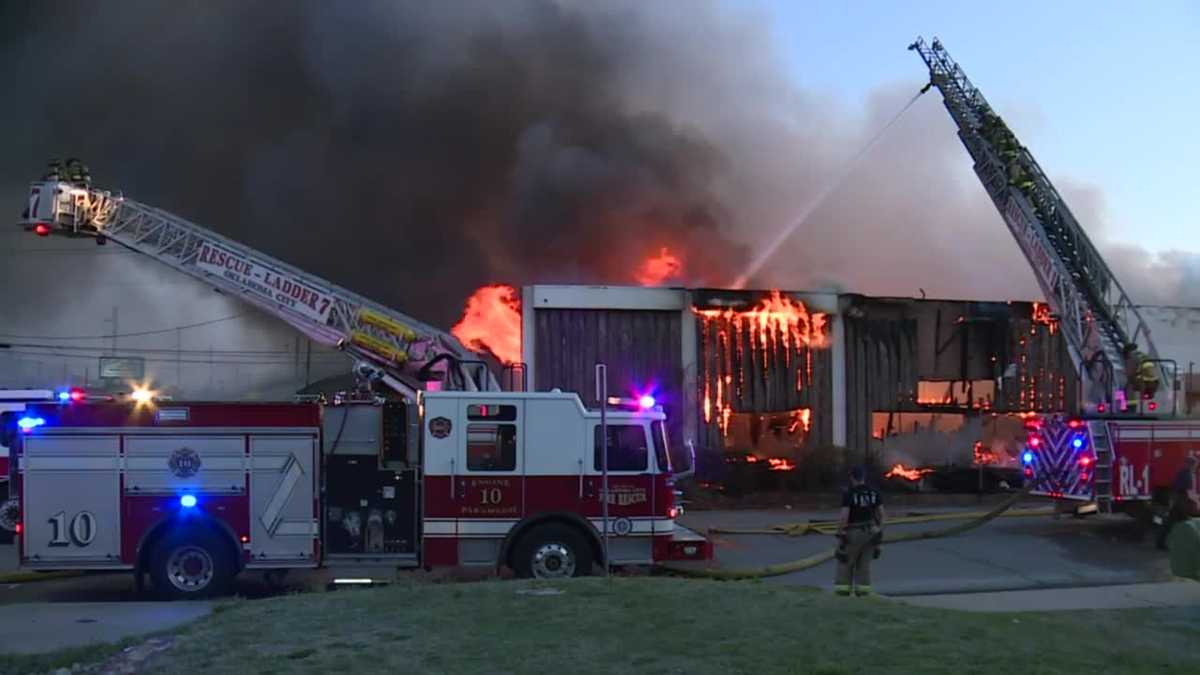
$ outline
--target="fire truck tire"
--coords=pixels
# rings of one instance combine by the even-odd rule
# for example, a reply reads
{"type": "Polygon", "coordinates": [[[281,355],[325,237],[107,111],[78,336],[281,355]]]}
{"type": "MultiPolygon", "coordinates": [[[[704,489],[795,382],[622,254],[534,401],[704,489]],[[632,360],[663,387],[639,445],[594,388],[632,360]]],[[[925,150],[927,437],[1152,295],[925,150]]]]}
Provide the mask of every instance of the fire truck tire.
{"type": "Polygon", "coordinates": [[[0,544],[10,544],[14,543],[16,526],[19,521],[20,507],[16,499],[7,499],[7,489],[5,488],[0,496],[0,544]]]}
{"type": "Polygon", "coordinates": [[[513,555],[513,568],[519,578],[563,578],[590,575],[594,552],[585,537],[574,527],[557,523],[548,523],[536,526],[520,538],[515,547],[513,555]]]}
{"type": "Polygon", "coordinates": [[[210,531],[200,528],[190,528],[169,533],[156,545],[151,556],[150,573],[155,590],[162,597],[173,600],[210,597],[226,593],[229,589],[236,570],[228,551],[229,547],[210,531]]]}

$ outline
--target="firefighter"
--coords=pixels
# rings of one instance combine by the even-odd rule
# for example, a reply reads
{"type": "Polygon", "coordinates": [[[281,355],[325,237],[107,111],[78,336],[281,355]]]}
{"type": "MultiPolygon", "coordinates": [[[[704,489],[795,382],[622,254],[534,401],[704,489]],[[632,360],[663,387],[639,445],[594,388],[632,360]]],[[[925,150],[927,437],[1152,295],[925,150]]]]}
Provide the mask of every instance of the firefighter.
{"type": "Polygon", "coordinates": [[[1159,549],[1167,550],[1167,539],[1171,529],[1177,523],[1186,521],[1200,514],[1200,495],[1197,491],[1196,471],[1200,461],[1196,456],[1192,455],[1186,458],[1184,465],[1176,475],[1172,485],[1170,507],[1166,520],[1163,524],[1158,536],[1157,545],[1159,549]]]}
{"type": "Polygon", "coordinates": [[[852,594],[864,596],[871,593],[870,565],[872,560],[878,557],[884,517],[881,494],[865,484],[865,470],[859,465],[850,470],[850,486],[843,494],[838,536],[839,544],[837,555],[838,562],[834,588],[837,595],[848,596],[852,594]]]}
{"type": "Polygon", "coordinates": [[[1126,394],[1128,400],[1135,401],[1144,394],[1152,399],[1156,393],[1159,385],[1158,376],[1158,367],[1145,353],[1140,351],[1134,343],[1129,343],[1123,351],[1127,381],[1126,394]]]}

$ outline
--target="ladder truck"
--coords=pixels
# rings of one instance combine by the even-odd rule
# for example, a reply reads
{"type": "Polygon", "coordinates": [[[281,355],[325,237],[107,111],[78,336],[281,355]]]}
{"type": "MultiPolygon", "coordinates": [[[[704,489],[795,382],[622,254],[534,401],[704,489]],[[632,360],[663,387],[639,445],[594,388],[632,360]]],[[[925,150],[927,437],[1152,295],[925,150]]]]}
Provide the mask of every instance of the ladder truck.
{"type": "Polygon", "coordinates": [[[1147,323],[1041,167],[936,38],[930,43],[919,37],[908,49],[917,53],[927,66],[930,80],[921,93],[936,86],[974,164],[974,171],[1029,262],[1047,302],[1058,323],[1079,379],[1080,399],[1069,413],[1028,420],[1028,436],[1021,457],[1026,480],[1034,482],[1034,494],[1082,502],[1091,509],[1149,514],[1148,505],[1166,500],[1173,479],[1189,455],[1200,454],[1200,421],[1181,418],[1177,406],[1177,364],[1158,355],[1147,323]]]}
{"type": "Polygon", "coordinates": [[[585,575],[596,565],[652,565],[663,560],[710,560],[713,547],[704,537],[679,525],[675,481],[691,472],[672,469],[663,411],[650,396],[606,400],[610,410],[587,410],[576,392],[502,391],[490,370],[450,335],[167,212],[91,186],[85,167],[71,160],[32,184],[22,226],[40,236],[89,237],[126,246],[263,309],[313,338],[351,354],[367,390],[331,402],[263,403],[174,402],[143,397],[129,402],[94,402],[83,394],[4,413],[0,441],[14,451],[8,473],[18,499],[18,554],[23,569],[132,571],[139,589],[147,575],[159,593],[174,598],[202,597],[225,591],[241,571],[256,570],[277,578],[289,569],[329,568],[346,582],[385,578],[401,567],[511,569],[517,576],[551,578],[585,575]],[[371,390],[381,383],[396,394],[385,398],[371,390]]]}
{"type": "Polygon", "coordinates": [[[315,342],[339,349],[355,360],[354,373],[361,379],[382,384],[412,402],[418,390],[439,388],[472,391],[499,388],[495,375],[453,336],[180,217],[114,192],[93,188],[87,167],[74,158],[63,163],[53,160],[42,180],[32,183],[21,225],[40,236],[92,237],[98,244],[115,243],[146,255],[231,296],[239,298],[288,323],[315,342]]]}

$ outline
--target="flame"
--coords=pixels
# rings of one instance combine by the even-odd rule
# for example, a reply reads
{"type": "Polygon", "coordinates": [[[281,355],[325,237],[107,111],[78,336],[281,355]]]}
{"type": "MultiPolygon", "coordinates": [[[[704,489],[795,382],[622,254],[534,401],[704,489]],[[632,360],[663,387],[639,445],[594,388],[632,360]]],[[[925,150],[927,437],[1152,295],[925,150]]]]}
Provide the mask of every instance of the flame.
{"type": "Polygon", "coordinates": [[[795,470],[796,464],[784,458],[768,458],[769,470],[774,471],[790,471],[795,470]]]}
{"type": "MultiPolygon", "coordinates": [[[[693,312],[700,319],[704,353],[709,353],[711,344],[715,341],[714,359],[704,365],[703,411],[708,424],[715,416],[722,435],[728,435],[733,403],[747,388],[746,376],[747,360],[762,368],[760,376],[766,381],[781,350],[787,368],[795,367],[795,388],[800,392],[813,378],[813,360],[811,350],[828,346],[828,317],[825,313],[810,312],[805,305],[775,290],[753,308],[745,310],[693,308],[693,312]],[[748,345],[750,354],[743,354],[748,345]]],[[[811,412],[794,412],[790,432],[802,427],[807,431],[811,423],[811,412]]]]}
{"type": "Polygon", "coordinates": [[[522,323],[520,302],[515,288],[510,285],[487,285],[476,290],[468,300],[462,318],[452,329],[452,334],[470,349],[477,351],[489,351],[506,364],[520,363],[522,353],[522,323]]]}
{"type": "Polygon", "coordinates": [[[884,476],[884,478],[902,478],[911,481],[917,481],[922,477],[933,472],[933,469],[927,468],[923,469],[911,468],[913,469],[906,468],[903,464],[897,463],[884,476]]]}
{"type": "Polygon", "coordinates": [[[801,428],[806,432],[810,431],[811,421],[811,409],[805,408],[792,411],[790,422],[788,429],[788,433],[794,433],[801,428]]]}
{"type": "MultiPolygon", "coordinates": [[[[750,453],[746,453],[743,457],[744,462],[750,464],[766,463],[769,471],[792,471],[796,469],[796,464],[789,459],[777,457],[771,457],[764,459],[750,453]]],[[[732,461],[736,461],[735,457],[732,461]]]]}
{"type": "Polygon", "coordinates": [[[1036,325],[1043,325],[1048,326],[1051,334],[1056,332],[1058,325],[1057,319],[1052,315],[1050,307],[1044,303],[1034,302],[1032,310],[1031,319],[1032,323],[1036,325]]]}
{"type": "Polygon", "coordinates": [[[668,279],[677,278],[682,271],[682,262],[680,258],[670,253],[668,249],[663,247],[658,256],[647,258],[634,273],[634,277],[639,284],[645,286],[658,286],[668,279]]]}
{"type": "Polygon", "coordinates": [[[743,319],[750,325],[752,343],[756,340],[765,351],[771,340],[781,333],[786,346],[797,348],[801,345],[812,347],[827,347],[827,334],[828,316],[823,313],[810,313],[804,304],[782,295],[779,290],[775,290],[754,309],[736,312],[732,309],[718,310],[693,310],[704,319],[724,319],[733,322],[739,329],[743,319]]]}

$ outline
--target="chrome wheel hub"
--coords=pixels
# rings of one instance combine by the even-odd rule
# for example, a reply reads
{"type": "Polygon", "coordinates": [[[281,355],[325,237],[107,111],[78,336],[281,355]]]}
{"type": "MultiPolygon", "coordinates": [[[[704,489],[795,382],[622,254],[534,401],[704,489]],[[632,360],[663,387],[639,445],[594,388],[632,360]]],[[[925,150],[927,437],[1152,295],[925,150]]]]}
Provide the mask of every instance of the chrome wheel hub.
{"type": "Polygon", "coordinates": [[[563,578],[573,576],[576,568],[576,562],[574,553],[564,545],[557,543],[549,543],[539,546],[534,552],[532,568],[535,578],[563,578]]]}
{"type": "Polygon", "coordinates": [[[176,589],[186,592],[196,592],[202,590],[210,584],[213,578],[215,565],[211,556],[205,549],[196,546],[187,545],[174,549],[167,562],[167,576],[170,582],[176,589]]]}

